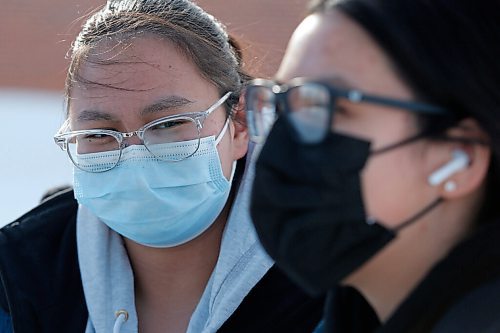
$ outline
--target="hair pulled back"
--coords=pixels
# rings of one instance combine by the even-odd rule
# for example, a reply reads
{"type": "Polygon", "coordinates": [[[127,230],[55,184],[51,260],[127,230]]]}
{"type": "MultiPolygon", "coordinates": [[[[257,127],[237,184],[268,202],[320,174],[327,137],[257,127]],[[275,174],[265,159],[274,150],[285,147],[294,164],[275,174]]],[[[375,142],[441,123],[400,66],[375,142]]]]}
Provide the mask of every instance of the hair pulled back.
{"type": "Polygon", "coordinates": [[[240,92],[244,83],[249,79],[242,69],[241,54],[237,44],[227,33],[224,26],[211,15],[189,0],[109,0],[106,5],[91,16],[83,26],[70,51],[70,65],[67,77],[65,91],[67,104],[69,108],[71,91],[75,83],[92,84],[100,84],[95,82],[89,82],[79,75],[81,64],[85,62],[92,62],[102,64],[117,63],[111,59],[96,59],[92,51],[101,41],[111,41],[117,43],[129,42],[135,38],[148,34],[171,42],[193,62],[203,77],[215,85],[221,95],[226,92],[230,91],[234,92],[227,103],[231,108],[238,103],[240,92]]]}

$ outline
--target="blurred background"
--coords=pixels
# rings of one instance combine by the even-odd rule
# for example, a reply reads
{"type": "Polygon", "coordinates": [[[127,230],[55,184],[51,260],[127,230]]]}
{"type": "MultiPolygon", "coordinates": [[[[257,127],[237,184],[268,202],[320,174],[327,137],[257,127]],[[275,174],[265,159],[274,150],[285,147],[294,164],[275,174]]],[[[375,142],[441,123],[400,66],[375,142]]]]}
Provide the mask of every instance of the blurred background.
{"type": "MultiPolygon", "coordinates": [[[[52,137],[64,120],[63,93],[65,74],[68,64],[66,55],[85,18],[96,8],[102,6],[106,1],[88,0],[0,0],[1,7],[0,14],[0,127],[0,226],[11,222],[36,205],[48,189],[63,185],[72,185],[72,167],[66,155],[54,143],[52,137]]],[[[225,24],[231,34],[237,37],[244,50],[244,60],[247,71],[257,76],[269,77],[273,75],[282,57],[288,40],[295,27],[304,15],[307,0],[198,0],[198,4],[225,24]]]]}

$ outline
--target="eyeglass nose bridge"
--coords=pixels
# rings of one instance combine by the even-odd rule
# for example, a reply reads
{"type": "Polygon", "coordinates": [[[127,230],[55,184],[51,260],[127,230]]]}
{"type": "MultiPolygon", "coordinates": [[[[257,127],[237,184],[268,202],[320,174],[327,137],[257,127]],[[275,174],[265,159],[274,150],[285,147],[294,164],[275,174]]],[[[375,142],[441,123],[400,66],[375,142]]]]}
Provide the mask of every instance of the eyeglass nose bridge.
{"type": "Polygon", "coordinates": [[[127,139],[134,137],[132,136],[137,136],[140,141],[140,143],[144,145],[144,140],[143,135],[144,131],[142,130],[137,130],[131,132],[121,133],[122,138],[121,147],[122,148],[128,147],[130,144],[126,141],[129,141],[124,139],[127,139]]]}
{"type": "Polygon", "coordinates": [[[203,114],[194,118],[193,119],[195,123],[198,130],[199,131],[204,128],[203,127],[204,121],[206,120],[209,114],[203,114]]]}
{"type": "Polygon", "coordinates": [[[272,93],[272,100],[269,101],[272,106],[274,109],[276,114],[274,115],[276,116],[283,113],[283,112],[286,108],[288,94],[288,90],[283,90],[281,86],[277,85],[272,86],[270,89],[272,93]]]}

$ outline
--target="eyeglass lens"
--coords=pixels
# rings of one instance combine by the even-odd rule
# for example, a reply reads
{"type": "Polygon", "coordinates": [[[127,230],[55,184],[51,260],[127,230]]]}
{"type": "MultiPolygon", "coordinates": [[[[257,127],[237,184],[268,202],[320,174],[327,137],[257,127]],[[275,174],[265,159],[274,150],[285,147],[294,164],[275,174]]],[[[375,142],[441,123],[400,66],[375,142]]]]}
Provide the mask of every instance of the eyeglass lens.
{"type": "MultiPolygon", "coordinates": [[[[301,141],[305,143],[316,143],[322,140],[328,132],[330,126],[329,122],[330,116],[330,93],[327,87],[319,84],[311,83],[307,83],[299,86],[292,87],[284,93],[286,98],[287,112],[286,114],[287,118],[293,126],[301,141]]],[[[271,87],[265,86],[252,86],[247,95],[247,114],[250,131],[253,140],[257,142],[262,142],[265,138],[270,130],[276,118],[276,104],[277,98],[271,87]]]]}
{"type": "Polygon", "coordinates": [[[264,139],[274,122],[276,115],[276,96],[270,87],[260,86],[254,86],[248,91],[247,100],[247,115],[250,135],[255,142],[259,142],[260,139],[264,139]]]}
{"type": "MultiPolygon", "coordinates": [[[[200,135],[199,129],[195,120],[191,118],[183,117],[178,117],[153,124],[145,129],[143,135],[144,146],[158,159],[166,161],[180,161],[193,155],[199,147],[200,135]],[[175,143],[181,142],[192,141],[187,144],[176,146],[175,143]]],[[[124,145],[120,141],[120,137],[112,135],[106,132],[96,131],[90,134],[80,134],[72,136],[68,141],[68,154],[75,165],[82,170],[92,172],[101,172],[109,170],[116,166],[120,160],[121,156],[121,149],[124,145]]]]}

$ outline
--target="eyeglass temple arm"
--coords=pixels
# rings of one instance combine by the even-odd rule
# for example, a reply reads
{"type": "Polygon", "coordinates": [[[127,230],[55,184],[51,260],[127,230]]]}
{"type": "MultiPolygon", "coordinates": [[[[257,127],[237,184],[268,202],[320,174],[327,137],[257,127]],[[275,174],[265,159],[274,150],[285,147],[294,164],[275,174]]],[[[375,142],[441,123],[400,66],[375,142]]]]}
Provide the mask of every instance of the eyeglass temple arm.
{"type": "Polygon", "coordinates": [[[342,93],[343,97],[345,97],[350,101],[354,103],[366,102],[388,106],[397,108],[401,108],[413,111],[417,113],[428,114],[451,114],[448,110],[435,106],[423,103],[402,101],[389,98],[382,97],[365,94],[357,90],[350,90],[342,93]]]}
{"type": "Polygon", "coordinates": [[[228,98],[232,93],[233,92],[227,92],[226,94],[222,96],[219,100],[208,109],[205,112],[205,116],[207,116],[212,113],[212,112],[218,108],[224,103],[225,103],[228,98]]]}
{"type": "Polygon", "coordinates": [[[54,140],[57,145],[63,150],[66,151],[67,149],[67,139],[64,137],[62,137],[62,133],[63,135],[65,131],[66,132],[69,127],[69,119],[68,117],[54,136],[54,140]]]}

